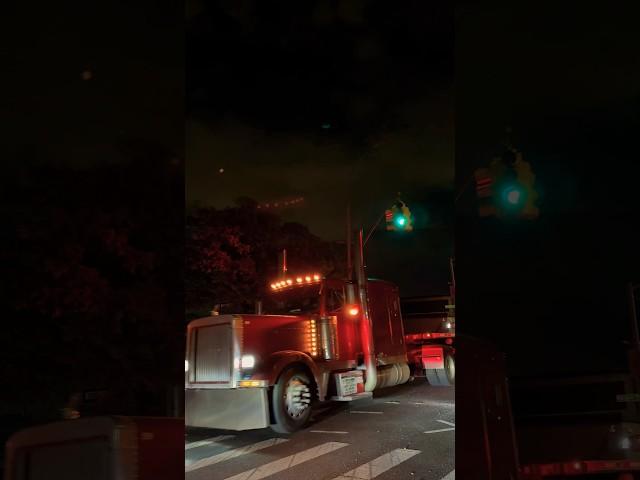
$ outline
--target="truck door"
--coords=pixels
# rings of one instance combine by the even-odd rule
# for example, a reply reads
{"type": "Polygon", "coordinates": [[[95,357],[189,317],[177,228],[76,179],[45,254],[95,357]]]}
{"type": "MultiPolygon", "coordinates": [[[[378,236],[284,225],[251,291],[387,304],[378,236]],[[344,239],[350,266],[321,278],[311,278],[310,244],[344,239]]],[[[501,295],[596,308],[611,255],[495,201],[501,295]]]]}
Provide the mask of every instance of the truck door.
{"type": "Polygon", "coordinates": [[[357,325],[358,319],[345,314],[344,310],[345,306],[345,294],[342,287],[334,286],[330,286],[326,288],[325,306],[327,315],[332,316],[336,316],[338,320],[338,332],[339,360],[356,360],[356,354],[359,344],[356,340],[357,325]]]}
{"type": "Polygon", "coordinates": [[[372,321],[376,354],[382,357],[387,357],[404,356],[405,354],[402,321],[400,313],[400,308],[397,290],[393,287],[381,282],[369,282],[369,308],[372,321]]]}

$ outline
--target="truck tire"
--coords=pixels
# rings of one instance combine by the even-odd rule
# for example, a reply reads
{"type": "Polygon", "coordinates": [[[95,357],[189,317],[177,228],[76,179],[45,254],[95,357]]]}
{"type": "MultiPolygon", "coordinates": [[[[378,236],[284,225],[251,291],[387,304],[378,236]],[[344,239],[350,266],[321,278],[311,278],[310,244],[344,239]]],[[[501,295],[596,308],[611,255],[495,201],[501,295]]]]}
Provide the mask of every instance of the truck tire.
{"type": "Polygon", "coordinates": [[[451,386],[455,384],[455,357],[450,354],[446,354],[444,360],[444,369],[430,369],[425,371],[427,379],[430,385],[435,386],[451,386]]]}
{"type": "Polygon", "coordinates": [[[310,418],[311,412],[312,388],[312,382],[308,375],[305,371],[298,367],[293,366],[286,369],[281,374],[272,391],[272,406],[275,423],[270,426],[275,432],[282,433],[292,433],[304,427],[310,418]]]}

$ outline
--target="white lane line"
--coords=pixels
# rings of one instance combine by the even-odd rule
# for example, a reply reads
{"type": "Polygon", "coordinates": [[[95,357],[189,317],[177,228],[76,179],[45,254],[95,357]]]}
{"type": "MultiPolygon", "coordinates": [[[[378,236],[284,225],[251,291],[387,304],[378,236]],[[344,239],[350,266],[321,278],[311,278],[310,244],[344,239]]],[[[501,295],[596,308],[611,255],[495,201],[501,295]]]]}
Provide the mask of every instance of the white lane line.
{"type": "Polygon", "coordinates": [[[310,433],[316,433],[335,434],[348,434],[348,432],[344,431],[334,431],[316,430],[310,430],[310,433]]]}
{"type": "Polygon", "coordinates": [[[323,444],[271,462],[258,467],[227,478],[224,480],[259,480],[269,476],[289,469],[300,464],[349,445],[348,443],[332,442],[328,442],[323,444]]]}
{"type": "Polygon", "coordinates": [[[191,464],[185,466],[185,472],[189,472],[228,460],[276,445],[289,441],[288,439],[278,438],[271,438],[266,440],[242,447],[230,450],[208,457],[203,458],[191,464]]]}
{"type": "Polygon", "coordinates": [[[452,471],[440,480],[455,480],[455,470],[452,471]]]}
{"type": "Polygon", "coordinates": [[[377,411],[350,411],[350,413],[355,414],[383,414],[383,412],[377,411]]]}
{"type": "Polygon", "coordinates": [[[454,423],[443,420],[436,420],[437,422],[450,426],[455,427],[455,425],[454,423]]]}
{"type": "Polygon", "coordinates": [[[396,449],[381,456],[346,473],[334,478],[333,480],[369,480],[374,478],[416,455],[420,453],[420,450],[402,449],[396,449]]]}
{"type": "Polygon", "coordinates": [[[383,403],[388,404],[400,404],[400,402],[398,401],[386,401],[383,403]]]}
{"type": "Polygon", "coordinates": [[[442,429],[439,429],[427,431],[423,432],[423,433],[427,434],[444,432],[453,431],[455,431],[455,428],[446,428],[442,429]]]}
{"type": "Polygon", "coordinates": [[[219,436],[213,437],[205,439],[198,441],[190,442],[185,445],[185,450],[200,447],[200,446],[216,444],[217,442],[236,437],[233,435],[221,435],[219,436]]]}
{"type": "Polygon", "coordinates": [[[417,405],[422,405],[438,407],[443,408],[455,408],[455,403],[448,402],[426,401],[422,401],[420,402],[411,402],[412,404],[417,405]]]}

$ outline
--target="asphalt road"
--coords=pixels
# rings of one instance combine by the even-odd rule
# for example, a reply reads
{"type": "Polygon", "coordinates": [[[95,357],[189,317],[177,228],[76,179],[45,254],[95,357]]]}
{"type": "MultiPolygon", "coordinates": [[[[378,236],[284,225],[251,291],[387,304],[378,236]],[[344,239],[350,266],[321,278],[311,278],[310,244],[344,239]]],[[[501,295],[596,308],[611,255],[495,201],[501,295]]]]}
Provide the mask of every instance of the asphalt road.
{"type": "Polygon", "coordinates": [[[375,478],[381,480],[409,479],[414,480],[454,480],[455,393],[453,387],[430,387],[423,378],[410,383],[376,392],[373,398],[347,403],[334,403],[315,411],[310,425],[304,430],[291,435],[279,435],[268,429],[239,432],[207,429],[189,429],[185,441],[185,460],[186,480],[258,480],[265,478],[276,480],[367,480],[375,478]]]}

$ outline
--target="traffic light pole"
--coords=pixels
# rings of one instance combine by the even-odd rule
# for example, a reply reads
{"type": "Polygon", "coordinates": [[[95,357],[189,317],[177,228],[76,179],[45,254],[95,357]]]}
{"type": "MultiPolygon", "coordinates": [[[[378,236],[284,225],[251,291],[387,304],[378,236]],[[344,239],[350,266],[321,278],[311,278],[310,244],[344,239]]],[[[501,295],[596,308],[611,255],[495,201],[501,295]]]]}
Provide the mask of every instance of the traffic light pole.
{"type": "Polygon", "coordinates": [[[471,183],[474,178],[474,177],[473,173],[468,179],[454,200],[454,204],[458,202],[458,201],[471,183]]]}
{"type": "Polygon", "coordinates": [[[364,255],[363,229],[361,228],[358,233],[358,254],[356,258],[357,262],[357,281],[359,297],[362,308],[362,314],[360,322],[360,331],[362,340],[364,362],[366,370],[365,391],[370,392],[375,389],[377,382],[377,367],[374,346],[374,342],[372,324],[368,306],[367,283],[366,269],[364,255]]]}
{"type": "Polygon", "coordinates": [[[385,212],[384,211],[370,230],[365,238],[363,243],[363,247],[367,245],[366,244],[369,239],[384,217],[385,216],[385,212]]]}

